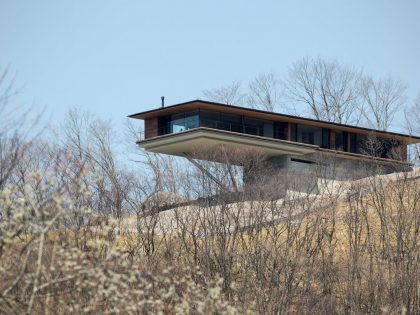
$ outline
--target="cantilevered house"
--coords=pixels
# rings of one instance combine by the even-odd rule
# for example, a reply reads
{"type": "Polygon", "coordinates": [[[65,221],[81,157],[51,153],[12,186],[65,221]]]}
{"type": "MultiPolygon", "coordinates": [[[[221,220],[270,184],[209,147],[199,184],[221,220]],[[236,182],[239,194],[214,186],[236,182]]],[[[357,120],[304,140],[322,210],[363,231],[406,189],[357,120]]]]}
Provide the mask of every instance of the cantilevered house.
{"type": "Polygon", "coordinates": [[[420,142],[420,137],[353,126],[235,106],[199,100],[187,102],[134,114],[128,117],[145,120],[144,137],[138,144],[147,151],[172,155],[188,157],[193,151],[203,147],[207,148],[220,145],[260,149],[266,156],[267,161],[277,169],[300,172],[322,165],[328,175],[340,179],[345,179],[361,177],[367,172],[381,174],[410,169],[410,165],[407,161],[407,145],[420,142]]]}

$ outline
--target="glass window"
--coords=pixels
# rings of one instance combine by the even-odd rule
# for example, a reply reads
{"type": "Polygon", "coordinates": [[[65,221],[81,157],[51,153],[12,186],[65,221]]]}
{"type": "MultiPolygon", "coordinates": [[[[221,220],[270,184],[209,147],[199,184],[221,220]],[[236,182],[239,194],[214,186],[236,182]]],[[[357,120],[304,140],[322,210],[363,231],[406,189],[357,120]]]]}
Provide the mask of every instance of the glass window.
{"type": "Polygon", "coordinates": [[[290,140],[296,142],[298,141],[298,136],[297,138],[298,130],[298,125],[295,123],[291,123],[291,136],[290,140]]]}
{"type": "Polygon", "coordinates": [[[185,126],[186,130],[187,130],[199,127],[199,120],[198,111],[196,110],[194,111],[190,111],[185,113],[185,126]]]}
{"type": "Polygon", "coordinates": [[[283,122],[274,122],[274,127],[273,125],[274,131],[273,129],[274,138],[278,139],[287,140],[288,124],[289,123],[283,122]]]}
{"type": "Polygon", "coordinates": [[[209,128],[213,128],[217,129],[218,128],[218,124],[220,120],[220,113],[206,110],[200,110],[200,126],[209,128]]]}
{"type": "Polygon", "coordinates": [[[367,154],[367,147],[368,137],[365,135],[357,134],[356,137],[356,149],[355,153],[363,154],[367,154]]]}
{"type": "Polygon", "coordinates": [[[357,153],[357,134],[353,133],[351,133],[349,134],[350,138],[350,149],[349,151],[353,153],[357,153]]]}
{"type": "Polygon", "coordinates": [[[378,138],[377,141],[377,154],[376,156],[383,158],[392,158],[395,153],[394,148],[395,147],[396,147],[400,144],[398,140],[391,139],[385,138],[378,138]]]}
{"type": "Polygon", "coordinates": [[[181,113],[177,114],[171,115],[171,123],[170,121],[171,131],[173,133],[183,131],[185,130],[185,120],[184,113],[181,113]]]}
{"type": "Polygon", "coordinates": [[[242,121],[242,117],[239,115],[228,114],[222,113],[221,116],[221,121],[223,125],[223,129],[235,132],[243,132],[242,121]]]}
{"type": "Polygon", "coordinates": [[[170,133],[170,116],[161,116],[163,117],[159,117],[158,123],[159,135],[164,135],[170,133]]]}
{"type": "Polygon", "coordinates": [[[273,138],[273,122],[271,121],[265,121],[264,124],[264,128],[263,126],[264,132],[264,137],[268,137],[273,138]]]}
{"type": "Polygon", "coordinates": [[[322,148],[326,148],[329,149],[330,147],[330,129],[323,128],[322,131],[322,148]]]}
{"type": "Polygon", "coordinates": [[[335,138],[335,149],[339,151],[343,151],[347,152],[348,150],[348,132],[336,131],[335,138]]]}
{"type": "Polygon", "coordinates": [[[175,133],[199,127],[198,111],[191,111],[189,112],[185,112],[172,115],[171,114],[170,121],[170,127],[171,133],[175,133]]]}
{"type": "Polygon", "coordinates": [[[371,136],[357,135],[356,146],[356,153],[358,153],[373,156],[379,156],[380,147],[381,147],[380,141],[377,137],[373,136],[371,136]]]}
{"type": "Polygon", "coordinates": [[[376,141],[372,141],[372,142],[368,140],[367,136],[359,134],[354,133],[350,133],[349,135],[350,139],[350,145],[349,150],[350,152],[360,154],[375,155],[374,150],[372,150],[373,146],[371,145],[376,141]]]}
{"type": "Polygon", "coordinates": [[[302,125],[299,124],[298,128],[297,137],[297,142],[299,142],[321,146],[322,146],[322,128],[314,127],[310,126],[302,125]]]}
{"type": "Polygon", "coordinates": [[[264,136],[264,121],[247,117],[245,117],[244,121],[244,125],[245,133],[254,135],[263,136],[264,136]]]}

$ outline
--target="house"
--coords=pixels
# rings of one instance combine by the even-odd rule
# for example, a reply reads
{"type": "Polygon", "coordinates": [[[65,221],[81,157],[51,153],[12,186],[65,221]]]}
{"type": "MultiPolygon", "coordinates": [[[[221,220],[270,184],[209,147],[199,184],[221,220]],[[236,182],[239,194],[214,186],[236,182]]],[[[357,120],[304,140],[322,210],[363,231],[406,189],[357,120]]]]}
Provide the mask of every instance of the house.
{"type": "Polygon", "coordinates": [[[128,117],[145,120],[144,139],[138,141],[138,145],[148,151],[178,156],[189,157],[195,149],[224,145],[228,147],[257,148],[263,152],[268,163],[280,171],[285,170],[299,173],[321,167],[324,176],[343,180],[358,178],[374,174],[384,174],[412,169],[407,160],[407,145],[420,142],[420,137],[403,134],[317,120],[201,100],[194,100],[187,102],[134,114],[128,117]]]}

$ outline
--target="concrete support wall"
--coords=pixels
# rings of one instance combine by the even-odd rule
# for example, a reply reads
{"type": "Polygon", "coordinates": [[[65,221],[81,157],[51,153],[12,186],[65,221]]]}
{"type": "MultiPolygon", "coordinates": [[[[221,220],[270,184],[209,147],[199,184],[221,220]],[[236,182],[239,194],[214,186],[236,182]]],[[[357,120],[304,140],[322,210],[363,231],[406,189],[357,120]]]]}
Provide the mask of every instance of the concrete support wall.
{"type": "Polygon", "coordinates": [[[296,172],[306,173],[310,172],[315,175],[313,176],[331,179],[344,180],[360,179],[361,178],[378,174],[387,174],[395,172],[405,171],[412,169],[408,166],[397,163],[383,163],[376,161],[338,157],[330,154],[315,153],[308,155],[295,157],[293,156],[282,156],[271,158],[271,164],[275,169],[296,172]]]}
{"type": "Polygon", "coordinates": [[[297,191],[312,194],[318,194],[322,189],[319,185],[320,182],[329,182],[353,180],[371,176],[411,170],[411,167],[402,164],[392,163],[387,164],[376,161],[338,157],[334,155],[321,153],[315,153],[302,156],[294,156],[286,155],[273,157],[265,161],[264,165],[254,166],[253,171],[244,170],[244,186],[251,190],[267,185],[268,189],[278,189],[279,195],[284,195],[287,190],[297,191]]]}

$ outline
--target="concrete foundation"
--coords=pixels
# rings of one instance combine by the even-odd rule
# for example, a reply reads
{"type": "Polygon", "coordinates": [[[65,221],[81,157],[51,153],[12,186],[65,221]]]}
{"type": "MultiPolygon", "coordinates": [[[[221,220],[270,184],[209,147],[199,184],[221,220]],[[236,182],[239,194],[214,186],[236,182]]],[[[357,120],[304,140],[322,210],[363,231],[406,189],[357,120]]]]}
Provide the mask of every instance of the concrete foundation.
{"type": "Polygon", "coordinates": [[[293,190],[310,194],[318,194],[323,190],[322,183],[331,183],[335,181],[344,181],[355,180],[375,175],[382,175],[396,172],[409,171],[412,169],[409,165],[401,163],[396,163],[354,158],[343,157],[331,154],[317,153],[300,156],[293,156],[287,155],[272,157],[266,160],[263,164],[256,166],[249,170],[244,170],[244,186],[254,193],[260,190],[268,189],[270,194],[277,194],[281,196],[285,194],[287,190],[293,190]],[[271,191],[273,187],[278,191],[271,191]]]}

